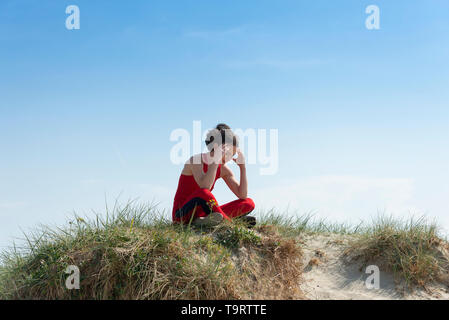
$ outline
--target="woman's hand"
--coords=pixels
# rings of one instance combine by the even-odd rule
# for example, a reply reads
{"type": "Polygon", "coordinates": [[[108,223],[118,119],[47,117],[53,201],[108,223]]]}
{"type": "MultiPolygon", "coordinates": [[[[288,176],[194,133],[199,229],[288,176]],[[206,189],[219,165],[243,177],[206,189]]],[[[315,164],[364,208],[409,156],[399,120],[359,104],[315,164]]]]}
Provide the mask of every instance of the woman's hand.
{"type": "Polygon", "coordinates": [[[238,165],[240,166],[245,165],[245,157],[240,149],[241,148],[237,148],[237,158],[233,158],[234,162],[238,165]]]}

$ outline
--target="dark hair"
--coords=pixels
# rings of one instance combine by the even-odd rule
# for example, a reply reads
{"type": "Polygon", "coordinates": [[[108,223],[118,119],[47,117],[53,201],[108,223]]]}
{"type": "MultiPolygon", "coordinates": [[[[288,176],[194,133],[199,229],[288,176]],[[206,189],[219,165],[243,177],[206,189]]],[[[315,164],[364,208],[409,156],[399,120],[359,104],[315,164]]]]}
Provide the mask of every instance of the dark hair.
{"type": "Polygon", "coordinates": [[[209,150],[212,150],[212,146],[213,146],[212,142],[214,142],[220,145],[232,142],[233,146],[238,146],[238,140],[237,136],[236,136],[228,125],[223,123],[220,123],[213,129],[208,132],[207,135],[205,142],[209,150]]]}

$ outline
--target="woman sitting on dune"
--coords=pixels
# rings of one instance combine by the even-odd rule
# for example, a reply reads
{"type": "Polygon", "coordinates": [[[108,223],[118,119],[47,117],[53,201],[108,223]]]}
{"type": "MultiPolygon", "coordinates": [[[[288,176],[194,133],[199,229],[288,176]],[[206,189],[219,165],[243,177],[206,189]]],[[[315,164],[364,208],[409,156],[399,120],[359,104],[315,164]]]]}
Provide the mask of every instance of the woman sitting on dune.
{"type": "Polygon", "coordinates": [[[207,134],[207,138],[205,142],[209,152],[192,156],[185,164],[180,177],[174,201],[172,216],[174,223],[190,223],[201,226],[216,226],[225,219],[230,220],[234,218],[242,218],[252,227],[255,223],[255,218],[246,216],[256,208],[253,200],[247,197],[247,183],[245,159],[238,146],[238,138],[226,124],[219,124],[207,134]],[[218,178],[223,178],[228,187],[239,199],[220,206],[211,192],[218,178]],[[225,164],[231,160],[236,162],[240,169],[240,182],[236,179],[230,168],[225,164]]]}

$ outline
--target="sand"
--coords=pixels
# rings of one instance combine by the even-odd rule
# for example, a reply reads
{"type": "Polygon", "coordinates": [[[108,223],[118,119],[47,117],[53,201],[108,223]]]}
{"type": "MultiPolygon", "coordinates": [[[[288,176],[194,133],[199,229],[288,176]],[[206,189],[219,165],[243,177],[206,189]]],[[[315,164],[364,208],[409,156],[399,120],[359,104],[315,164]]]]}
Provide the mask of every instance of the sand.
{"type": "Polygon", "coordinates": [[[350,236],[346,236],[332,234],[328,235],[313,235],[305,236],[300,239],[304,252],[304,266],[303,281],[301,288],[307,299],[318,300],[411,300],[433,299],[449,300],[449,290],[446,286],[437,284],[428,287],[426,292],[424,289],[409,290],[405,290],[402,284],[396,283],[392,274],[384,271],[380,268],[380,276],[379,289],[374,288],[369,289],[365,283],[370,274],[365,273],[366,270],[362,267],[361,263],[353,262],[343,255],[346,245],[350,239],[350,236]]]}

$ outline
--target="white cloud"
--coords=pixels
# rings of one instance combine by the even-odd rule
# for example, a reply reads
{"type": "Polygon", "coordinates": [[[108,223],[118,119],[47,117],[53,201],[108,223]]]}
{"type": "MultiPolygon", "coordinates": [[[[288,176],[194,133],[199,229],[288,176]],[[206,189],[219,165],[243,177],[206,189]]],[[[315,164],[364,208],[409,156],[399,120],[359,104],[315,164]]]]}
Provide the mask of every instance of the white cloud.
{"type": "Polygon", "coordinates": [[[258,208],[268,209],[273,208],[282,212],[286,210],[302,213],[314,211],[317,217],[326,218],[331,221],[357,221],[375,216],[379,211],[394,215],[415,214],[423,213],[413,203],[414,183],[412,179],[392,178],[379,178],[352,176],[316,176],[293,182],[287,182],[271,187],[253,190],[252,194],[258,208]]]}

